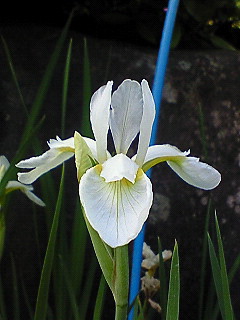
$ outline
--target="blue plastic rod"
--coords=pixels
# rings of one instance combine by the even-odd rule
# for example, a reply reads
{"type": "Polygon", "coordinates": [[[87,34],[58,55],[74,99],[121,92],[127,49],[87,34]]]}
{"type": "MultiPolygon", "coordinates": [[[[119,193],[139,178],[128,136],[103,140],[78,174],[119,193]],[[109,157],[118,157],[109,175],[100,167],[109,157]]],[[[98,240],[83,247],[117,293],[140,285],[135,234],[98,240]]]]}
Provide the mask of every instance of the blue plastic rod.
{"type": "MultiPolygon", "coordinates": [[[[174,28],[177,11],[178,10],[179,0],[169,0],[166,17],[165,20],[162,35],[156,66],[154,79],[152,89],[152,91],[156,107],[156,116],[153,125],[152,133],[150,141],[150,145],[154,145],[157,137],[158,125],[160,114],[161,105],[162,93],[167,65],[171,42],[173,32],[174,28]]],[[[129,301],[129,305],[131,305],[135,299],[139,292],[141,269],[142,255],[142,251],[144,239],[145,231],[145,223],[143,228],[134,242],[132,262],[132,267],[130,287],[129,301]]],[[[134,314],[134,309],[133,307],[129,313],[128,320],[133,320],[134,314]]],[[[151,174],[151,169],[146,173],[150,178],[151,174]]]]}

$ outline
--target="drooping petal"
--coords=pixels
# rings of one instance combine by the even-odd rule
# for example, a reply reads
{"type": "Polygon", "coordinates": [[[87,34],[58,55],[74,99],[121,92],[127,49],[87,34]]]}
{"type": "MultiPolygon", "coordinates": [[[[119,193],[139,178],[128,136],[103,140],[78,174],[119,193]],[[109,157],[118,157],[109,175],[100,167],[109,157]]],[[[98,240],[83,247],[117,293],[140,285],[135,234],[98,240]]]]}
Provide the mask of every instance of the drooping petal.
{"type": "Polygon", "coordinates": [[[29,199],[35,203],[40,206],[45,206],[45,203],[38,197],[31,191],[33,191],[33,187],[30,185],[25,185],[17,181],[9,181],[6,186],[6,193],[8,193],[15,190],[19,190],[23,192],[29,199]]]}
{"type": "Polygon", "coordinates": [[[61,140],[58,136],[57,139],[51,139],[47,142],[50,148],[51,149],[39,156],[28,158],[30,159],[23,160],[16,164],[16,167],[21,168],[31,169],[45,164],[51,162],[54,157],[54,155],[58,155],[60,153],[67,153],[65,154],[71,153],[73,157],[74,151],[74,138],[72,137],[68,139],[64,140],[61,140]]]}
{"type": "Polygon", "coordinates": [[[48,143],[48,145],[50,149],[55,148],[59,148],[57,149],[64,148],[74,149],[74,138],[72,137],[69,138],[64,140],[60,139],[57,135],[56,138],[57,139],[50,139],[48,143]]]}
{"type": "Polygon", "coordinates": [[[192,157],[186,157],[176,161],[167,161],[168,165],[185,181],[189,184],[202,189],[206,190],[210,190],[216,187],[220,183],[221,179],[221,174],[215,169],[206,163],[200,162],[198,158],[192,157]]]}
{"type": "MultiPolygon", "coordinates": [[[[180,151],[177,147],[166,144],[162,144],[164,145],[157,145],[151,146],[148,148],[142,168],[144,172],[145,172],[153,166],[161,162],[167,161],[176,159],[175,160],[186,157],[190,152],[191,151],[186,151],[184,152],[180,151]]],[[[136,158],[136,154],[132,159],[135,160],[136,158]]]]}
{"type": "Polygon", "coordinates": [[[111,94],[113,82],[112,81],[108,81],[107,85],[103,86],[96,91],[93,95],[90,102],[90,118],[93,132],[96,140],[97,148],[97,152],[98,158],[100,163],[102,163],[108,158],[106,153],[107,149],[107,136],[109,128],[109,117],[111,98],[111,94]]]}
{"type": "Polygon", "coordinates": [[[2,155],[1,157],[0,155],[0,181],[1,181],[3,177],[10,165],[10,164],[6,157],[2,155]]]}
{"type": "Polygon", "coordinates": [[[126,154],[129,147],[132,142],[138,133],[140,129],[140,125],[142,117],[142,112],[143,104],[141,88],[138,82],[127,79],[123,81],[116,91],[113,93],[112,98],[110,116],[110,127],[112,134],[116,151],[116,153],[121,153],[126,154]]]}
{"type": "Polygon", "coordinates": [[[80,199],[85,210],[86,216],[93,228],[98,232],[100,236],[107,244],[113,248],[127,244],[137,236],[148,216],[152,201],[152,186],[149,179],[140,168],[139,170],[134,184],[125,179],[118,181],[108,183],[100,176],[102,168],[101,165],[97,165],[86,172],[80,181],[79,188],[80,199]]]}
{"type": "Polygon", "coordinates": [[[141,123],[140,127],[140,131],[138,147],[136,159],[136,163],[141,167],[143,165],[149,144],[151,135],[152,127],[155,116],[155,105],[153,97],[147,81],[146,80],[142,80],[141,87],[142,85],[143,103],[143,114],[141,123]]]}
{"type": "Polygon", "coordinates": [[[19,181],[25,184],[30,184],[32,183],[42,175],[47,172],[63,163],[65,161],[73,157],[74,153],[75,152],[66,151],[66,152],[56,149],[50,149],[43,154],[38,157],[33,157],[29,159],[20,161],[16,166],[19,168],[35,168],[31,170],[32,171],[21,173],[17,173],[19,181]]]}
{"type": "Polygon", "coordinates": [[[185,181],[190,184],[194,186],[202,189],[209,190],[215,188],[219,184],[221,180],[221,176],[219,172],[208,164],[199,161],[199,159],[194,157],[186,157],[189,155],[190,151],[181,152],[178,148],[170,145],[156,145],[148,148],[144,164],[142,168],[146,171],[153,166],[161,162],[166,161],[171,168],[185,181]]]}
{"type": "Polygon", "coordinates": [[[104,162],[102,166],[102,170],[101,175],[105,180],[107,182],[111,182],[120,180],[124,178],[125,178],[134,184],[138,169],[139,168],[137,164],[124,154],[120,153],[122,154],[118,154],[104,162]]]}
{"type": "Polygon", "coordinates": [[[34,169],[30,171],[22,173],[18,173],[18,180],[25,184],[30,184],[42,175],[47,172],[61,164],[65,161],[73,157],[75,151],[74,146],[74,138],[72,137],[68,139],[62,140],[58,137],[55,139],[51,139],[48,143],[50,149],[41,155],[36,157],[32,157],[28,159],[23,160],[16,164],[16,167],[26,169],[34,169]]]}

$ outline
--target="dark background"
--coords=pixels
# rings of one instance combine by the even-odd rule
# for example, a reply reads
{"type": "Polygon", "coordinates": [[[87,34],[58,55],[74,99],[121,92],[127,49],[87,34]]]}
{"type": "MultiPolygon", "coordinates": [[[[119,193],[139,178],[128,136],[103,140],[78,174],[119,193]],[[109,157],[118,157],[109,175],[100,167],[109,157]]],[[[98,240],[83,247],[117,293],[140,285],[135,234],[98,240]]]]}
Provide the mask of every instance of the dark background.
{"type": "MultiPolygon", "coordinates": [[[[4,8],[1,9],[0,20],[0,25],[31,23],[49,26],[54,26],[63,27],[64,24],[72,9],[76,9],[74,18],[71,27],[74,31],[79,31],[85,34],[100,38],[123,40],[124,41],[154,47],[158,47],[163,23],[165,18],[168,1],[164,0],[160,1],[154,0],[83,0],[57,1],[44,1],[27,2],[21,1],[4,3],[4,8]]],[[[181,49],[189,49],[240,48],[240,0],[181,0],[178,12],[172,46],[181,49]]]]}

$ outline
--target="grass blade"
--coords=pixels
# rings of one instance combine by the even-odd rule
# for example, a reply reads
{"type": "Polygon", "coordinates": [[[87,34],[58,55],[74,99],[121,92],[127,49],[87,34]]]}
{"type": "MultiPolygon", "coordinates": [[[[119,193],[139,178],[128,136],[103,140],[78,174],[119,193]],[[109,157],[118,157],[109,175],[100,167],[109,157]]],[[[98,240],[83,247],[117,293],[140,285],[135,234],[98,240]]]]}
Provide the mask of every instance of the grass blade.
{"type": "MultiPolygon", "coordinates": [[[[210,215],[212,204],[212,203],[211,199],[209,199],[205,221],[204,231],[203,236],[202,257],[201,261],[200,280],[200,284],[199,303],[199,308],[198,319],[201,320],[203,319],[203,304],[205,287],[206,273],[206,269],[208,254],[207,255],[208,249],[208,235],[207,237],[209,227],[210,215]]],[[[204,308],[206,313],[206,305],[204,308]]]]}
{"type": "Polygon", "coordinates": [[[13,296],[12,294],[13,302],[13,316],[14,320],[20,320],[20,308],[19,301],[20,303],[19,296],[19,289],[17,276],[17,272],[15,262],[13,257],[11,254],[11,265],[13,281],[13,296]]]}
{"type": "Polygon", "coordinates": [[[63,86],[62,103],[61,122],[61,129],[62,137],[64,136],[65,130],[65,121],[66,117],[67,99],[69,82],[69,75],[71,58],[72,48],[72,40],[71,38],[69,43],[66,60],[64,73],[63,86]]]}
{"type": "Polygon", "coordinates": [[[81,318],[79,314],[79,311],[77,302],[71,278],[70,279],[69,271],[64,262],[61,256],[59,258],[60,262],[61,270],[62,275],[63,274],[68,295],[68,299],[70,303],[71,310],[69,311],[68,309],[68,317],[71,312],[73,315],[73,319],[76,320],[80,320],[81,318]]]}
{"type": "Polygon", "coordinates": [[[104,277],[102,274],[99,286],[96,300],[94,308],[94,311],[93,320],[101,320],[102,316],[103,309],[105,296],[106,290],[106,282],[104,277]]]}
{"type": "Polygon", "coordinates": [[[218,221],[216,214],[215,215],[215,221],[217,238],[219,255],[220,269],[221,275],[221,279],[223,298],[225,316],[225,320],[233,320],[234,318],[230,294],[228,277],[227,272],[225,259],[223,245],[219,226],[218,221]]]}
{"type": "Polygon", "coordinates": [[[59,219],[61,205],[63,196],[64,176],[64,164],[63,166],[59,192],[53,221],[49,239],[46,252],[43,266],[41,276],[37,299],[36,307],[35,311],[34,320],[45,320],[47,315],[48,295],[49,290],[50,278],[52,270],[54,256],[57,234],[59,219]]]}
{"type": "Polygon", "coordinates": [[[81,117],[82,115],[81,128],[81,134],[88,137],[92,138],[93,136],[91,127],[90,122],[90,116],[89,111],[90,99],[92,94],[91,75],[90,64],[88,51],[86,38],[84,38],[84,45],[83,66],[83,107],[81,117]]]}
{"type": "Polygon", "coordinates": [[[51,82],[63,45],[66,39],[69,28],[73,15],[74,11],[72,11],[55,47],[55,48],[49,62],[43,77],[31,109],[24,131],[22,135],[18,150],[17,149],[16,155],[11,163],[9,168],[1,181],[0,186],[0,197],[4,190],[7,183],[16,172],[16,168],[14,166],[21,158],[25,150],[29,147],[30,143],[29,143],[34,135],[36,131],[36,122],[40,111],[43,104],[51,82]]]}
{"type": "Polygon", "coordinates": [[[164,320],[166,319],[167,301],[168,290],[167,285],[167,280],[165,266],[162,255],[162,247],[160,239],[158,238],[159,257],[159,278],[161,286],[160,293],[160,298],[161,314],[162,320],[164,320]]]}
{"type": "Polygon", "coordinates": [[[208,240],[209,252],[212,270],[213,277],[217,295],[219,307],[222,315],[222,318],[225,319],[225,313],[224,309],[223,296],[221,278],[221,272],[220,267],[215,250],[211,239],[209,233],[208,236],[208,240]]]}
{"type": "Polygon", "coordinates": [[[179,263],[178,246],[176,241],[174,248],[171,265],[170,276],[169,288],[168,297],[167,311],[166,320],[178,320],[179,316],[179,308],[180,288],[180,280],[179,263]]]}
{"type": "Polygon", "coordinates": [[[11,56],[10,51],[6,42],[3,36],[1,36],[1,38],[3,45],[6,56],[10,70],[10,72],[12,75],[13,80],[20,98],[21,103],[26,114],[27,116],[28,114],[28,110],[23,97],[20,87],[18,82],[17,77],[14,66],[13,61],[11,56]]]}
{"type": "MultiPolygon", "coordinates": [[[[70,262],[71,260],[70,269],[70,273],[73,285],[74,290],[76,295],[80,294],[80,289],[82,285],[83,280],[84,264],[88,234],[86,226],[81,209],[79,197],[76,202],[76,210],[75,210],[73,226],[71,243],[70,250],[70,262]]],[[[94,254],[93,249],[91,254],[94,254]]]]}
{"type": "Polygon", "coordinates": [[[94,281],[94,277],[98,266],[97,261],[94,255],[93,255],[91,259],[86,277],[86,279],[84,287],[82,292],[84,293],[81,297],[81,303],[79,307],[79,309],[81,312],[81,320],[88,319],[87,317],[86,319],[87,310],[91,302],[91,295],[94,281]]]}

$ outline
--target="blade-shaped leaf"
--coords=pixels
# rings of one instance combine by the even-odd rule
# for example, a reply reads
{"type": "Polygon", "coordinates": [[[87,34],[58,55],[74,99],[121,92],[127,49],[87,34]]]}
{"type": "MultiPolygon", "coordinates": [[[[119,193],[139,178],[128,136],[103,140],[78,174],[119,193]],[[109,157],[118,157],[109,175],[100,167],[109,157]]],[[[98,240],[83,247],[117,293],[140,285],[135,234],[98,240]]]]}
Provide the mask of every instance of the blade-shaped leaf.
{"type": "Polygon", "coordinates": [[[216,231],[218,244],[219,258],[220,267],[221,275],[222,288],[225,317],[226,320],[233,320],[234,318],[232,306],[231,301],[229,286],[228,276],[227,272],[225,259],[223,245],[219,226],[216,214],[215,213],[215,217],[216,231]]]}
{"type": "Polygon", "coordinates": [[[167,286],[167,282],[166,273],[165,267],[162,254],[162,247],[160,239],[158,239],[159,263],[159,278],[161,286],[160,294],[160,298],[161,314],[163,320],[166,318],[167,299],[168,290],[167,286]]]}
{"type": "Polygon", "coordinates": [[[105,297],[106,291],[106,281],[103,275],[102,274],[99,286],[96,300],[94,308],[94,311],[93,320],[101,320],[102,316],[103,309],[105,297]]]}
{"type": "Polygon", "coordinates": [[[55,248],[56,241],[58,228],[59,218],[62,200],[63,198],[64,174],[64,166],[63,166],[59,192],[54,216],[50,234],[48,243],[41,275],[40,283],[38,291],[37,301],[35,311],[34,320],[46,320],[48,301],[48,295],[53,263],[55,248]]]}
{"type": "Polygon", "coordinates": [[[180,282],[179,263],[178,246],[176,241],[174,248],[171,265],[170,276],[169,288],[168,297],[167,311],[166,320],[178,320],[179,316],[179,308],[180,288],[180,282]]]}
{"type": "Polygon", "coordinates": [[[223,319],[225,319],[225,314],[224,310],[223,297],[222,287],[221,278],[221,272],[220,267],[215,250],[211,239],[208,233],[208,238],[209,252],[212,270],[215,286],[218,299],[218,302],[219,306],[223,319]]]}

